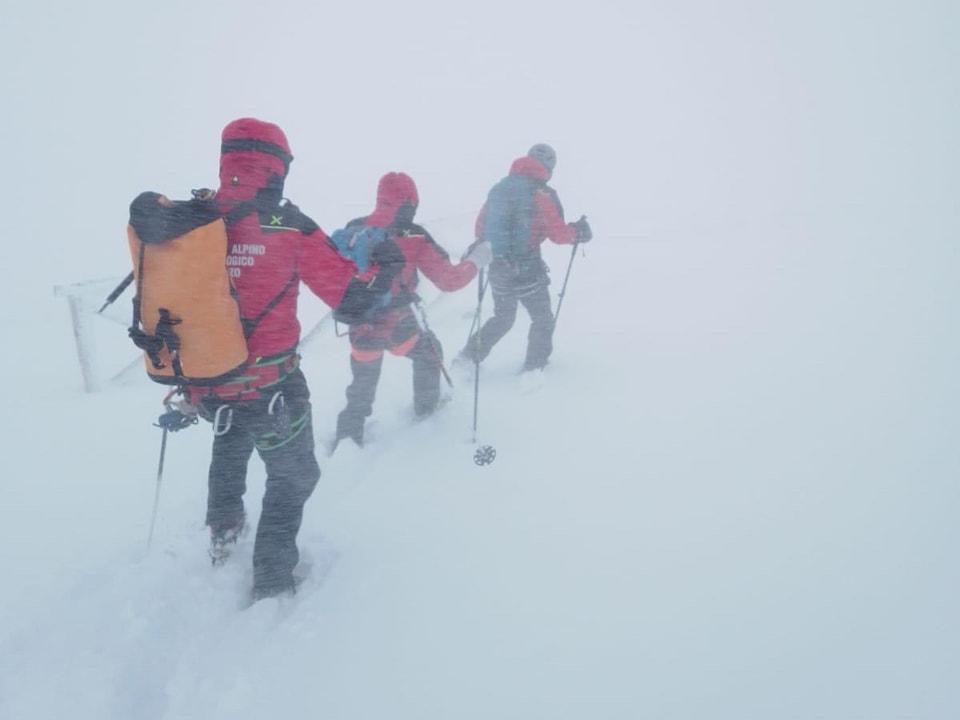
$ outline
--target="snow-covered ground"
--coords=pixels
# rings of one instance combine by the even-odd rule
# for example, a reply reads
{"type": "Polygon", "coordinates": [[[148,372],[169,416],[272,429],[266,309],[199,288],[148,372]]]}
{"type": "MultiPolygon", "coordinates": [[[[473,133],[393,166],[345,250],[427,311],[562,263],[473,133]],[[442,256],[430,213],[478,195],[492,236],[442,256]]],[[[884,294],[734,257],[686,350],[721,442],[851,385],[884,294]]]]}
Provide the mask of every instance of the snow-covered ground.
{"type": "MultiPolygon", "coordinates": [[[[2,28],[5,246],[0,272],[4,470],[0,477],[0,718],[15,720],[255,720],[278,717],[448,719],[490,718],[940,720],[960,715],[959,441],[960,143],[956,86],[958,10],[947,2],[782,4],[678,2],[670,10],[628,3],[486,5],[453,18],[447,5],[422,2],[330,8],[275,2],[284,23],[267,33],[261,4],[235,3],[218,22],[216,4],[172,2],[146,10],[118,3],[23,5],[2,28]],[[83,393],[66,302],[51,287],[129,270],[124,228],[128,201],[146,187],[177,196],[215,179],[219,130],[231,118],[249,113],[285,127],[295,155],[287,194],[328,229],[371,209],[376,179],[387,170],[407,170],[421,186],[421,219],[455,256],[466,246],[485,191],[533,141],[553,143],[560,156],[554,181],[571,219],[587,212],[597,237],[574,262],[550,368],[536,381],[517,375],[527,326],[524,314],[481,371],[478,441],[499,451],[492,466],[473,465],[473,378],[456,375],[450,401],[433,419],[410,424],[410,364],[388,356],[367,447],[320,458],[323,476],[307,507],[300,543],[309,574],[297,597],[244,608],[252,536],[224,568],[210,568],[203,518],[211,430],[204,424],[169,437],[153,546],[146,548],[157,473],[161,388],[137,372],[92,394],[83,393]],[[359,26],[385,55],[344,62],[359,26]],[[350,105],[373,97],[386,109],[360,113],[350,105]]],[[[349,376],[347,343],[327,327],[304,348],[318,444],[329,439],[349,376]]],[[[473,286],[428,304],[429,318],[450,356],[463,344],[477,297],[473,286]]],[[[136,358],[119,322],[93,318],[105,374],[136,358]]],[[[561,286],[570,250],[549,246],[555,293],[561,286]]],[[[253,461],[247,510],[257,514],[264,475],[253,461]]],[[[318,302],[302,298],[305,329],[324,313],[318,302]]],[[[130,308],[127,294],[107,313],[122,320],[130,308]]]]}

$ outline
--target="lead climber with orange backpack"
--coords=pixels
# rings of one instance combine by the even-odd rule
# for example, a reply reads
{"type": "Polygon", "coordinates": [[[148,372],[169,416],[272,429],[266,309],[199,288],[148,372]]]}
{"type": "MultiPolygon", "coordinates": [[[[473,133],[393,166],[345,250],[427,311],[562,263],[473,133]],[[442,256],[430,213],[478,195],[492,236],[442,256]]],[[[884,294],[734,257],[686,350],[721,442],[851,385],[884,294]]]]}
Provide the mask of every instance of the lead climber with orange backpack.
{"type": "Polygon", "coordinates": [[[403,266],[403,254],[393,241],[380,244],[367,272],[358,277],[356,264],[342,257],[319,226],[281,195],[292,157],[286,136],[279,127],[250,117],[228,123],[222,133],[219,189],[188,202],[172,203],[156,193],[142,193],[131,206],[130,240],[138,288],[131,336],[144,351],[149,375],[158,381],[179,387],[186,397],[178,412],[189,414],[194,408],[213,425],[214,437],[208,480],[207,524],[211,534],[211,556],[215,564],[222,561],[246,525],[244,497],[249,459],[256,450],[266,466],[266,484],[253,552],[253,600],[294,591],[299,552],[296,543],[305,504],[321,475],[315,454],[309,388],[299,367],[297,301],[301,282],[342,317],[360,317],[383,295],[403,266]],[[170,292],[182,295],[183,312],[150,301],[149,286],[163,263],[163,254],[176,252],[176,244],[193,232],[196,236],[193,246],[209,245],[204,229],[225,227],[227,257],[216,265],[221,276],[208,281],[182,275],[171,278],[170,292]],[[233,316],[241,330],[222,333],[218,341],[200,349],[197,344],[212,337],[189,312],[209,313],[210,299],[201,297],[211,284],[221,287],[228,276],[227,288],[214,304],[221,320],[233,316]],[[164,246],[163,238],[180,238],[164,246]],[[186,339],[197,337],[191,348],[186,339]]]}

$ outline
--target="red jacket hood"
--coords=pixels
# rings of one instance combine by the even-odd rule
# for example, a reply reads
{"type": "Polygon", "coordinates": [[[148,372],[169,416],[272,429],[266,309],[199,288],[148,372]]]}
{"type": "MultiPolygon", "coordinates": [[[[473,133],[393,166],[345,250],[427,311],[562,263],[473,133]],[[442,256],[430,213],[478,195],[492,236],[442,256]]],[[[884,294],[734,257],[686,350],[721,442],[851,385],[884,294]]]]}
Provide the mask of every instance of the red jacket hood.
{"type": "Polygon", "coordinates": [[[517,159],[512,163],[509,174],[523,176],[544,182],[546,182],[550,179],[551,175],[550,171],[539,161],[528,156],[524,156],[517,159]]]}
{"type": "MultiPolygon", "coordinates": [[[[419,199],[416,185],[410,176],[401,172],[391,172],[384,175],[379,181],[377,195],[376,208],[366,220],[366,224],[379,227],[387,227],[393,223],[396,218],[397,212],[404,204],[409,204],[415,212],[419,199]]],[[[413,217],[412,212],[408,220],[412,221],[413,217]]]]}

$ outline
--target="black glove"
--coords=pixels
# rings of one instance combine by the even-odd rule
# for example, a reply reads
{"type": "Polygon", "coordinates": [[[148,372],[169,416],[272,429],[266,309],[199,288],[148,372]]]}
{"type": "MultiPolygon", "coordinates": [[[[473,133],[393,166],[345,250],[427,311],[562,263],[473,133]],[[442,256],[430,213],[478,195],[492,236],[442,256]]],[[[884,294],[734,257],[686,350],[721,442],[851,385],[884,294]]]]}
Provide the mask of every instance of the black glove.
{"type": "Polygon", "coordinates": [[[378,268],[377,274],[371,282],[370,289],[377,293],[389,292],[393,282],[403,269],[406,259],[401,249],[391,237],[387,236],[384,240],[375,246],[370,257],[370,263],[378,268]]]}
{"type": "Polygon", "coordinates": [[[186,414],[177,409],[172,407],[168,407],[167,411],[159,417],[156,426],[172,432],[177,432],[199,422],[196,414],[186,414]]]}
{"type": "Polygon", "coordinates": [[[581,243],[588,243],[592,238],[592,230],[585,215],[584,214],[581,218],[572,224],[576,230],[577,236],[576,242],[581,243]]]}

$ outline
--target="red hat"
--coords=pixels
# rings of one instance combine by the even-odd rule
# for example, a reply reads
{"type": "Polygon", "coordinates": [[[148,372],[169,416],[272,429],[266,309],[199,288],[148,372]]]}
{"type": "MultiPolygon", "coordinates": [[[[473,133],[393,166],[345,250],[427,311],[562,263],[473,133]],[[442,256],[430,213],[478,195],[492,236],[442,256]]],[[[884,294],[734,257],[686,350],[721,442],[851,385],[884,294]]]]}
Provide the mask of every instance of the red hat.
{"type": "Polygon", "coordinates": [[[277,125],[252,118],[241,118],[228,123],[223,129],[221,139],[220,188],[217,195],[226,200],[248,200],[269,184],[282,188],[282,181],[286,176],[293,158],[286,136],[277,125]]]}
{"type": "Polygon", "coordinates": [[[279,158],[287,169],[293,158],[287,139],[282,130],[277,125],[252,118],[241,118],[231,122],[224,128],[222,135],[221,156],[230,152],[259,152],[279,158]]]}

